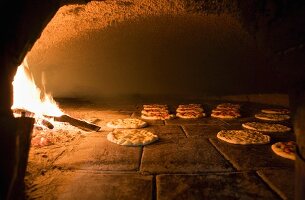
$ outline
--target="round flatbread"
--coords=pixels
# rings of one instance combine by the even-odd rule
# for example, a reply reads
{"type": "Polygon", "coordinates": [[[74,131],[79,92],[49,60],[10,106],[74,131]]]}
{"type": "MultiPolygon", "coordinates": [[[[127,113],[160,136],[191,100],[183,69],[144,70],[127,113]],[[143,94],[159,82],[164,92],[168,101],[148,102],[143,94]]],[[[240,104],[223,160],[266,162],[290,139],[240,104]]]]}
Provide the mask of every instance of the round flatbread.
{"type": "Polygon", "coordinates": [[[124,119],[119,119],[111,121],[106,124],[108,126],[106,127],[113,128],[143,128],[147,126],[148,125],[147,122],[144,121],[140,119],[132,118],[128,118],[124,119]]]}
{"type": "Polygon", "coordinates": [[[211,117],[223,119],[232,119],[239,118],[241,116],[239,112],[229,110],[229,111],[224,110],[222,111],[212,111],[211,116],[211,117]]]}
{"type": "Polygon", "coordinates": [[[288,109],[280,108],[265,108],[267,109],[262,109],[261,111],[262,113],[273,114],[290,114],[290,111],[288,109]]]}
{"type": "Polygon", "coordinates": [[[262,122],[245,122],[247,123],[243,123],[242,126],[243,127],[250,130],[260,131],[267,132],[287,132],[291,130],[291,128],[280,124],[260,123],[262,122]]]}
{"type": "Polygon", "coordinates": [[[144,107],[142,108],[147,109],[168,109],[168,106],[164,104],[147,104],[142,106],[144,107]]]}
{"type": "Polygon", "coordinates": [[[168,109],[169,108],[161,107],[146,107],[144,108],[143,109],[143,110],[155,112],[158,111],[167,111],[168,109]]]}
{"type": "Polygon", "coordinates": [[[115,131],[111,132],[107,135],[107,140],[120,145],[131,146],[141,146],[149,144],[157,140],[158,140],[158,136],[154,134],[151,132],[141,129],[116,129],[115,131]]]}
{"type": "Polygon", "coordinates": [[[168,110],[164,110],[152,109],[144,109],[146,110],[142,110],[141,113],[142,114],[148,115],[153,114],[159,114],[157,113],[163,114],[167,114],[170,112],[168,110]]]}
{"type": "Polygon", "coordinates": [[[294,141],[291,141],[287,142],[278,142],[272,145],[271,146],[271,150],[272,148],[273,152],[282,157],[287,158],[293,160],[295,160],[295,155],[296,143],[294,141]]]}
{"type": "Polygon", "coordinates": [[[211,111],[213,112],[217,112],[230,111],[239,113],[241,111],[237,108],[233,108],[235,107],[231,108],[216,108],[211,111]]]}
{"type": "Polygon", "coordinates": [[[231,108],[240,109],[241,105],[240,107],[240,104],[227,103],[224,103],[217,105],[216,109],[217,108],[231,108]]]}
{"type": "Polygon", "coordinates": [[[176,112],[202,112],[205,110],[203,108],[199,107],[190,108],[184,107],[185,108],[178,107],[176,110],[176,112]]]}
{"type": "Polygon", "coordinates": [[[175,115],[178,117],[184,119],[197,119],[203,117],[205,117],[205,113],[199,112],[180,112],[175,115]]]}
{"type": "Polygon", "coordinates": [[[203,106],[200,104],[181,104],[177,107],[180,108],[200,108],[203,106]]]}
{"type": "Polygon", "coordinates": [[[151,120],[162,120],[171,119],[175,117],[173,114],[163,113],[152,113],[148,114],[142,114],[141,117],[142,119],[151,120]]]}
{"type": "Polygon", "coordinates": [[[261,133],[256,131],[236,130],[223,130],[217,133],[217,138],[218,138],[229,143],[236,144],[240,144],[244,145],[251,144],[266,144],[270,142],[270,137],[261,133]]]}
{"type": "Polygon", "coordinates": [[[289,115],[281,114],[271,114],[261,113],[257,113],[259,114],[255,114],[255,118],[268,121],[284,121],[290,119],[290,116],[289,115]]]}

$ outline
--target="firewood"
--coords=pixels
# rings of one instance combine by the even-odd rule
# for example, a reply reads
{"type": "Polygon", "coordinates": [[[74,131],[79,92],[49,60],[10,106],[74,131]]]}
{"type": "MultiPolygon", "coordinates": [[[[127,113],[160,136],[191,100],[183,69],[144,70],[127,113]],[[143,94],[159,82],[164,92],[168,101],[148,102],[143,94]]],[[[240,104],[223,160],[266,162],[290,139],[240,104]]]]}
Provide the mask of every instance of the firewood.
{"type": "Polygon", "coordinates": [[[42,125],[50,129],[53,129],[54,127],[54,125],[52,123],[45,119],[38,119],[42,125]]]}
{"type": "MultiPolygon", "coordinates": [[[[20,114],[22,118],[23,117],[34,117],[35,113],[32,112],[27,110],[21,109],[13,109],[13,112],[17,114],[20,114]]],[[[54,126],[51,122],[46,119],[40,118],[36,118],[36,122],[37,121],[41,124],[47,128],[52,129],[54,128],[54,126]]],[[[48,117],[51,118],[53,117],[48,117]]]]}
{"type": "Polygon", "coordinates": [[[32,112],[27,110],[16,108],[18,109],[13,109],[13,113],[18,114],[24,117],[32,117],[36,114],[32,112]]]}
{"type": "Polygon", "coordinates": [[[62,122],[66,122],[73,126],[74,126],[86,131],[99,131],[101,127],[98,126],[94,124],[81,120],[74,118],[68,115],[63,115],[59,117],[54,117],[54,120],[57,121],[62,122]]]}
{"type": "MultiPolygon", "coordinates": [[[[68,115],[64,115],[57,117],[44,115],[45,118],[50,119],[54,118],[55,121],[62,122],[66,122],[73,126],[74,126],[86,131],[96,131],[100,130],[100,127],[92,123],[91,123],[81,120],[74,118],[68,115]]],[[[34,116],[34,113],[31,112],[23,109],[14,109],[13,112],[19,114],[20,114],[23,116],[30,117],[34,116]]],[[[54,125],[52,123],[45,119],[39,119],[42,125],[43,125],[50,129],[54,129],[54,125]]]]}

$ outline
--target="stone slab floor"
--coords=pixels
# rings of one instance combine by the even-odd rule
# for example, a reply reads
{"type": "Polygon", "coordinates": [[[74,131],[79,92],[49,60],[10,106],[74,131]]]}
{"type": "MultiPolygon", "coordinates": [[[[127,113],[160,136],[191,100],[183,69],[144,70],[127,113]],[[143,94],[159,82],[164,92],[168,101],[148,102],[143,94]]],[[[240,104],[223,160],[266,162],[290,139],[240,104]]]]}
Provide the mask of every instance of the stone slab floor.
{"type": "MultiPolygon", "coordinates": [[[[164,101],[145,102],[134,104],[123,104],[118,105],[84,102],[61,102],[61,107],[66,113],[74,117],[94,122],[102,127],[100,132],[79,132],[68,140],[62,141],[43,147],[31,147],[26,178],[26,195],[28,199],[115,199],[141,199],[145,200],[154,199],[162,200],[179,199],[269,199],[294,199],[294,161],[279,157],[272,152],[270,147],[273,142],[291,140],[295,139],[293,131],[283,134],[270,134],[272,139],[270,144],[262,145],[234,145],[219,140],[216,136],[217,132],[223,129],[242,129],[241,124],[248,121],[259,121],[253,117],[261,108],[272,107],[271,105],[246,102],[242,104],[242,118],[228,121],[214,119],[209,116],[212,108],[221,102],[213,101],[168,102],[164,101]],[[160,139],[156,142],[143,147],[131,147],[121,146],[110,142],[105,138],[111,129],[106,127],[107,122],[114,119],[129,117],[139,117],[142,103],[167,103],[173,113],[178,103],[202,103],[208,117],[196,120],[188,120],[176,119],[161,121],[149,121],[147,129],[158,135],[160,139]]],[[[60,138],[63,134],[68,138],[69,131],[54,132],[60,138]]],[[[288,121],[283,123],[290,126],[292,123],[288,121]]]]}

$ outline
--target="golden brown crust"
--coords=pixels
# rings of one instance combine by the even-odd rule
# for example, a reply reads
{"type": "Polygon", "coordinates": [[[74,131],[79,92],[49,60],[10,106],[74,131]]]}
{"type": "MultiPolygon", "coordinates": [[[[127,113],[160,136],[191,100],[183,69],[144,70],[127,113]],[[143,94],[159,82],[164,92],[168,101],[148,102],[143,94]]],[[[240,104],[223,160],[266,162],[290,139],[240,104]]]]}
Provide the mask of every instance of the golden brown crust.
{"type": "Polygon", "coordinates": [[[149,144],[157,140],[158,140],[158,136],[154,134],[151,132],[141,129],[116,129],[115,131],[111,132],[107,135],[107,140],[120,145],[131,146],[141,146],[149,144]]]}
{"type": "Polygon", "coordinates": [[[284,121],[290,119],[290,116],[289,115],[281,114],[271,114],[261,113],[257,113],[259,114],[255,114],[255,118],[268,121],[284,121]]]}
{"type": "Polygon", "coordinates": [[[185,119],[196,119],[201,118],[205,116],[205,114],[201,112],[180,112],[176,114],[177,117],[185,119]]]}
{"type": "Polygon", "coordinates": [[[261,110],[262,113],[271,114],[290,114],[290,110],[289,109],[281,108],[266,108],[261,110]]]}
{"type": "Polygon", "coordinates": [[[148,125],[147,122],[144,121],[139,119],[133,118],[127,118],[123,119],[119,119],[111,121],[106,124],[108,126],[106,127],[113,128],[143,128],[147,126],[148,125]]]}
{"type": "Polygon", "coordinates": [[[242,126],[243,127],[250,130],[260,131],[267,132],[287,132],[291,130],[291,128],[283,125],[281,124],[261,123],[263,122],[245,122],[247,123],[243,123],[242,126]]]}
{"type": "Polygon", "coordinates": [[[261,133],[256,131],[236,130],[223,130],[217,133],[217,138],[218,138],[229,143],[236,144],[240,144],[244,145],[251,144],[266,144],[270,142],[270,136],[264,135],[261,133]]]}
{"type": "Polygon", "coordinates": [[[280,156],[288,159],[295,160],[295,151],[296,145],[294,141],[291,141],[287,142],[278,142],[272,145],[271,148],[275,154],[279,155],[280,156]]]}

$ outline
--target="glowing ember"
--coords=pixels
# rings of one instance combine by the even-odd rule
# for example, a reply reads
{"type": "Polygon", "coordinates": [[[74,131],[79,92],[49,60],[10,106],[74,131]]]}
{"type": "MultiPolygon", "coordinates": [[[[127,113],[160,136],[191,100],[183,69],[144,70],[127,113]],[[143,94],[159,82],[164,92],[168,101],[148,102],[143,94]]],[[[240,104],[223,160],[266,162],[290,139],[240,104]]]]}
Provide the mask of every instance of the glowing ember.
{"type": "Polygon", "coordinates": [[[14,93],[13,104],[12,109],[21,109],[35,113],[36,116],[41,116],[45,115],[50,116],[62,116],[63,112],[59,108],[56,103],[53,99],[51,95],[45,93],[41,95],[41,90],[36,86],[33,78],[31,73],[30,73],[26,59],[25,59],[23,63],[18,67],[17,72],[14,78],[13,85],[14,93]]]}

